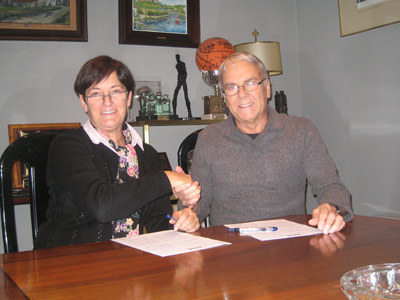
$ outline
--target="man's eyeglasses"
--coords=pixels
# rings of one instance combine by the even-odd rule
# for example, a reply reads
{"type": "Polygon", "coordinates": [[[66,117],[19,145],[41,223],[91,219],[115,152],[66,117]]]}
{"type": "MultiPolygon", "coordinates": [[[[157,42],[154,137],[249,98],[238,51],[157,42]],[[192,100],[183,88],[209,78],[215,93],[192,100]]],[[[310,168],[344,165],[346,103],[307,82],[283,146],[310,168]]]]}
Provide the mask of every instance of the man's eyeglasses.
{"type": "Polygon", "coordinates": [[[262,80],[258,82],[254,80],[249,81],[245,83],[242,85],[229,85],[225,86],[224,91],[225,95],[228,96],[233,96],[237,94],[238,94],[240,87],[244,87],[242,88],[247,92],[252,92],[256,90],[260,84],[264,82],[267,78],[263,78],[262,80]]]}
{"type": "Polygon", "coordinates": [[[102,101],[106,98],[104,97],[110,97],[111,101],[125,100],[128,94],[128,91],[124,90],[117,89],[115,90],[110,91],[108,95],[105,95],[99,92],[95,91],[90,94],[87,96],[85,96],[85,100],[91,99],[95,101],[102,101]]]}

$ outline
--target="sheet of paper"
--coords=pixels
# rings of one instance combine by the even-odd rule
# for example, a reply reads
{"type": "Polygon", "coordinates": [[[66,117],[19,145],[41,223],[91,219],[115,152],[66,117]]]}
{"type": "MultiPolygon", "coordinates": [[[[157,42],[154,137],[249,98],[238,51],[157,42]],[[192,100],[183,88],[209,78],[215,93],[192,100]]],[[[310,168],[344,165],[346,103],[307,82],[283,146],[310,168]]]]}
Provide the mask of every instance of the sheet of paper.
{"type": "Polygon", "coordinates": [[[188,233],[178,232],[172,230],[163,231],[135,236],[131,238],[126,237],[124,238],[113,239],[112,241],[147,252],[163,257],[212,248],[225,245],[230,245],[230,243],[193,235],[188,233]]]}
{"type": "Polygon", "coordinates": [[[258,221],[244,223],[232,224],[225,225],[226,227],[231,228],[253,228],[274,227],[272,226],[278,227],[278,231],[262,232],[257,232],[245,233],[248,235],[261,241],[265,241],[279,239],[290,238],[304,236],[313,235],[322,233],[322,231],[316,228],[283,219],[278,219],[274,220],[258,221]]]}

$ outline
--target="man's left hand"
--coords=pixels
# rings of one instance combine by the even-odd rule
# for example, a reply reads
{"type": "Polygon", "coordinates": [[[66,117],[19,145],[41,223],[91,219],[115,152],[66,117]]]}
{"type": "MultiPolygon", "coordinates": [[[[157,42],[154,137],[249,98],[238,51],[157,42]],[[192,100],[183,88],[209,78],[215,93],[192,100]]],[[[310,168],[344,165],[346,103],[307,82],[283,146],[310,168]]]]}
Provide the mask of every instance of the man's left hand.
{"type": "Polygon", "coordinates": [[[318,229],[322,230],[324,234],[333,233],[341,230],[345,225],[343,218],[337,211],[335,207],[327,203],[324,203],[319,206],[313,210],[312,215],[312,219],[309,220],[309,225],[313,226],[317,226],[318,229]]]}

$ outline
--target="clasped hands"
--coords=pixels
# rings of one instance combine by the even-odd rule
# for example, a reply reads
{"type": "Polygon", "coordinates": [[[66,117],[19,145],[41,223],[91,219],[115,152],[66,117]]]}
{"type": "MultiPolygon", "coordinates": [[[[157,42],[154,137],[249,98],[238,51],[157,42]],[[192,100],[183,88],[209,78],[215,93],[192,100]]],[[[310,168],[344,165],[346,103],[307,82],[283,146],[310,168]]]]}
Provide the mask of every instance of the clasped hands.
{"type": "Polygon", "coordinates": [[[200,199],[201,192],[201,188],[197,181],[193,181],[190,175],[184,173],[183,169],[179,166],[175,167],[175,172],[167,171],[166,172],[170,180],[173,192],[175,197],[182,201],[183,206],[193,209],[197,204],[200,199]]]}
{"type": "Polygon", "coordinates": [[[183,205],[188,207],[182,210],[176,211],[172,215],[174,219],[170,219],[170,223],[174,225],[174,230],[177,231],[195,232],[200,226],[200,223],[198,219],[197,214],[192,210],[197,204],[200,199],[201,189],[197,181],[193,181],[190,175],[184,173],[181,167],[177,166],[175,172],[169,171],[164,171],[169,180],[175,197],[183,201],[183,205]],[[176,219],[177,221],[173,220],[176,219]]]}

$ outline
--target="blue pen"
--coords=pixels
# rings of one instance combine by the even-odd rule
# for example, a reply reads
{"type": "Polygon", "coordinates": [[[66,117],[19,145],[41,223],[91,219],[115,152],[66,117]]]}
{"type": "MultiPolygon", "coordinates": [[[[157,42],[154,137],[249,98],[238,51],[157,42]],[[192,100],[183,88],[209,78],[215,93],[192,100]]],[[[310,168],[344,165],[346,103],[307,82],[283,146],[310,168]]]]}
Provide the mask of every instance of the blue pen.
{"type": "Polygon", "coordinates": [[[231,232],[247,233],[262,232],[271,232],[276,231],[279,229],[276,227],[265,227],[261,228],[228,228],[228,231],[231,232]]]}
{"type": "Polygon", "coordinates": [[[169,219],[171,219],[175,221],[175,222],[179,221],[171,215],[169,214],[168,214],[165,216],[169,219]]]}

